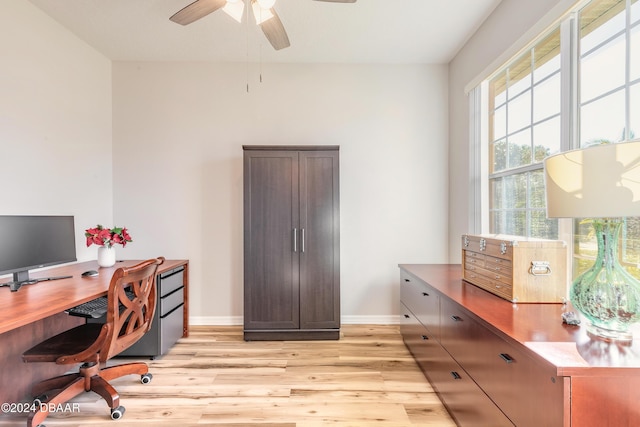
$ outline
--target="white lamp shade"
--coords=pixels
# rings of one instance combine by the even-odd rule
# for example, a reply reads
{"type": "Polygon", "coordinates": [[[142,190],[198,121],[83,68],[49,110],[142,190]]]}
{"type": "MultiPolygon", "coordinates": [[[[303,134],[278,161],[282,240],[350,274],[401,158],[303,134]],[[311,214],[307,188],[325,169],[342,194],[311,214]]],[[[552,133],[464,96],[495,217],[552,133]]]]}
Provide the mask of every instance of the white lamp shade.
{"type": "Polygon", "coordinates": [[[640,216],[640,139],[635,141],[612,144],[604,144],[561,153],[547,157],[544,161],[547,215],[550,218],[594,218],[640,216]]]}

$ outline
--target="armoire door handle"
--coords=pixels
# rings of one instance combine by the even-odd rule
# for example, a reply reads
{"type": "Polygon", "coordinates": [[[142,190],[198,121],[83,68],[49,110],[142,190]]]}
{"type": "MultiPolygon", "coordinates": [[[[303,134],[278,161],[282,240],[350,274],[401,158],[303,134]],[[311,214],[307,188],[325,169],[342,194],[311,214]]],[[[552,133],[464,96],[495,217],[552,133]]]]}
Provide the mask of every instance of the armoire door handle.
{"type": "Polygon", "coordinates": [[[304,253],[305,251],[305,230],[303,227],[301,230],[301,252],[304,253]]]}
{"type": "Polygon", "coordinates": [[[296,252],[297,252],[297,228],[294,228],[293,231],[293,251],[296,252]]]}

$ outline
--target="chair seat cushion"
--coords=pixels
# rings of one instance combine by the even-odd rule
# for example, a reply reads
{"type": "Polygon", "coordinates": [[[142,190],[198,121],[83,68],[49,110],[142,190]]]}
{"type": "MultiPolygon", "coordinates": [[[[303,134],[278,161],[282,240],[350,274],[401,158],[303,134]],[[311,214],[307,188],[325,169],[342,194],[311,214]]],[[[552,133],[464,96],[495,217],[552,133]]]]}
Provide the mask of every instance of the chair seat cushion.
{"type": "Polygon", "coordinates": [[[103,324],[97,323],[87,323],[73,328],[56,335],[40,343],[23,353],[23,360],[26,362],[54,362],[61,356],[76,354],[88,348],[95,342],[99,335],[103,324]]]}

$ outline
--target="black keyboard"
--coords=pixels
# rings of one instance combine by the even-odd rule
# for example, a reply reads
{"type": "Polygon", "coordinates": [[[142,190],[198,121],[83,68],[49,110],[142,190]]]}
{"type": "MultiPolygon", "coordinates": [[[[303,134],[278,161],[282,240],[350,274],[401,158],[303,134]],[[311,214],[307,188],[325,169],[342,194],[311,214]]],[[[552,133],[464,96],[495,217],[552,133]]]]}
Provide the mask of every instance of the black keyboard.
{"type": "MultiPolygon", "coordinates": [[[[99,318],[105,315],[108,309],[108,297],[103,296],[66,310],[67,314],[80,317],[91,318],[99,318]]],[[[134,291],[126,290],[125,292],[128,298],[132,301],[135,296],[134,291]]]]}

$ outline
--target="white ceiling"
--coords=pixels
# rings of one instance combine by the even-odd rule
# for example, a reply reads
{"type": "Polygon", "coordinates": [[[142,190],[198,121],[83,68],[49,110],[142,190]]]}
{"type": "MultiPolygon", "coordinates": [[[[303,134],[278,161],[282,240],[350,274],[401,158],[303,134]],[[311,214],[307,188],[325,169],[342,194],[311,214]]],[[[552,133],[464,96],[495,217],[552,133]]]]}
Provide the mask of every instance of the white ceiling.
{"type": "Polygon", "coordinates": [[[360,0],[352,4],[331,3],[308,0],[277,0],[275,7],[291,40],[291,47],[275,52],[260,30],[252,23],[239,24],[221,10],[215,12],[185,27],[172,22],[167,18],[194,0],[28,0],[112,60],[133,61],[221,61],[234,62],[257,61],[265,62],[326,63],[420,63],[441,64],[448,63],[501,0],[360,0]]]}

